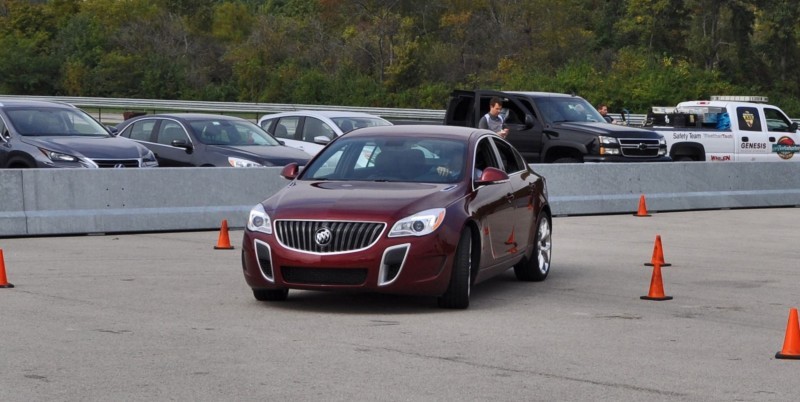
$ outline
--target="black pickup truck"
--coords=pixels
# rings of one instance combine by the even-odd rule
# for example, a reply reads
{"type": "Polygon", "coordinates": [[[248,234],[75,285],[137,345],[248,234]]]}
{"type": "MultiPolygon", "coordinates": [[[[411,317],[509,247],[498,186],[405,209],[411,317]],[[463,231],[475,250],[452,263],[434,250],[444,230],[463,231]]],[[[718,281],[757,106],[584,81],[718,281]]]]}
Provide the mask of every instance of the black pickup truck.
{"type": "Polygon", "coordinates": [[[557,93],[478,90],[457,90],[451,93],[443,124],[460,126],[477,127],[479,120],[489,111],[489,101],[493,96],[503,100],[503,113],[505,124],[509,129],[508,140],[519,150],[529,163],[631,162],[649,162],[672,161],[667,154],[666,142],[662,136],[654,131],[607,123],[589,102],[578,96],[557,93]]]}

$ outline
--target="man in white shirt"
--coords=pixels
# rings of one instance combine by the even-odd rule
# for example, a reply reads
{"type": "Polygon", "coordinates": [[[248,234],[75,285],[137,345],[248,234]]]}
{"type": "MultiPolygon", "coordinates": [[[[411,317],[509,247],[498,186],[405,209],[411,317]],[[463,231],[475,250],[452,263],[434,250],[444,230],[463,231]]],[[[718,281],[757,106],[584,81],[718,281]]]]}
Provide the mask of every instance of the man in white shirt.
{"type": "Polygon", "coordinates": [[[496,133],[502,138],[506,138],[509,130],[504,125],[504,120],[500,113],[502,110],[502,100],[496,96],[490,99],[489,104],[490,108],[488,113],[481,118],[478,124],[478,128],[487,129],[496,133]]]}

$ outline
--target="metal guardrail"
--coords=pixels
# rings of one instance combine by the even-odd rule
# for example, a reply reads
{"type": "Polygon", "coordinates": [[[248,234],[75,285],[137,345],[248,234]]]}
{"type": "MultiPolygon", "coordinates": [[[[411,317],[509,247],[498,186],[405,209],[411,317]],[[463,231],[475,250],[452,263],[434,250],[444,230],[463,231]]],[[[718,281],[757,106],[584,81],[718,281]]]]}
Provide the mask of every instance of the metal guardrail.
{"type": "Polygon", "coordinates": [[[392,120],[411,120],[423,122],[434,122],[441,123],[444,117],[445,110],[361,107],[296,104],[283,104],[261,103],[194,101],[142,99],[101,98],[91,97],[32,96],[31,96],[0,95],[0,102],[4,99],[26,99],[69,103],[81,108],[87,108],[99,110],[99,117],[102,121],[103,110],[114,110],[116,115],[121,111],[145,111],[154,113],[168,111],[203,112],[249,114],[259,117],[263,115],[288,111],[302,110],[355,111],[373,114],[392,120]]]}

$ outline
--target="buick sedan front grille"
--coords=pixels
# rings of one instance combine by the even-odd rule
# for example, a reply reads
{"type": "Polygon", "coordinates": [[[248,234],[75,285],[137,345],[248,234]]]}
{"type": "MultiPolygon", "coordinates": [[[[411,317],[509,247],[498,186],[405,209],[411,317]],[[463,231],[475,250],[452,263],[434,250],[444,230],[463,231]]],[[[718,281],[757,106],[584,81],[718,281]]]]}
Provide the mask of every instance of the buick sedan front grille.
{"type": "Polygon", "coordinates": [[[295,250],[316,253],[339,253],[356,251],[365,249],[376,243],[386,224],[377,222],[320,221],[288,220],[277,220],[275,224],[277,237],[280,243],[286,247],[295,250]]]}

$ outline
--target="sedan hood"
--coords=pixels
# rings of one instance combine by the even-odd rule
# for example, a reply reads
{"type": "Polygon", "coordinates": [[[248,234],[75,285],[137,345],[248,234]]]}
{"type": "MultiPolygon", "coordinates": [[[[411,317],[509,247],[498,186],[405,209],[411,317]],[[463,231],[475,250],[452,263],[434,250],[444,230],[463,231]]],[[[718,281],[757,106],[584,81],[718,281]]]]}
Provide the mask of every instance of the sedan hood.
{"type": "Polygon", "coordinates": [[[29,145],[74,156],[82,156],[91,159],[133,159],[140,158],[149,152],[145,147],[131,140],[123,138],[107,136],[24,136],[19,139],[29,145]]]}
{"type": "Polygon", "coordinates": [[[572,131],[576,133],[589,133],[597,135],[603,135],[618,138],[650,138],[657,139],[662,136],[654,131],[640,128],[617,125],[605,123],[591,122],[560,122],[552,125],[550,128],[558,131],[572,131]]]}
{"type": "Polygon", "coordinates": [[[265,208],[274,219],[318,219],[333,220],[344,219],[351,220],[356,219],[382,221],[396,220],[426,209],[447,207],[464,193],[464,184],[442,184],[386,182],[296,181],[264,202],[265,208]]]}
{"type": "Polygon", "coordinates": [[[245,145],[239,146],[209,145],[207,149],[214,152],[232,157],[236,157],[251,160],[266,166],[284,166],[290,163],[297,163],[300,165],[305,165],[311,157],[309,154],[301,150],[285,146],[245,145]]]}

